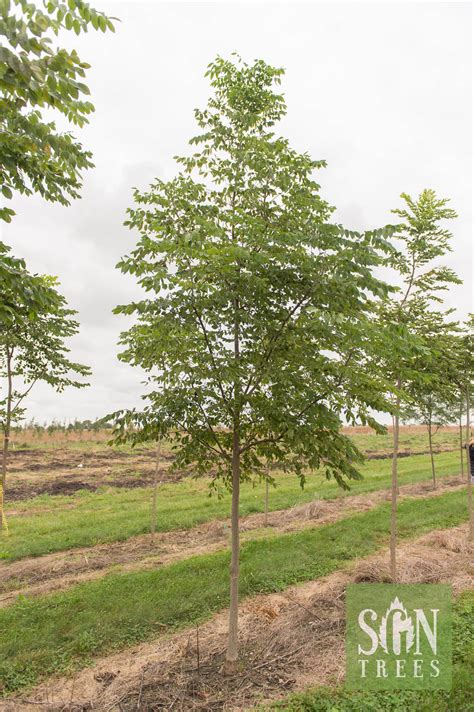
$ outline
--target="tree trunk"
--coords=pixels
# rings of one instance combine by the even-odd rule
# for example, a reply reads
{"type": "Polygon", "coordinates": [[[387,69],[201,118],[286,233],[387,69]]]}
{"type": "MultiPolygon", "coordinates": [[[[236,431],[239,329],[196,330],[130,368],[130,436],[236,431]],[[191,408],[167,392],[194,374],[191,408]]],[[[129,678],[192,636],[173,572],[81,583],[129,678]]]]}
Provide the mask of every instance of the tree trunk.
{"type": "Polygon", "coordinates": [[[4,501],[6,485],[7,467],[8,454],[11,428],[11,416],[13,391],[11,363],[12,358],[12,354],[7,346],[6,351],[7,381],[7,385],[6,414],[4,424],[4,435],[2,457],[2,473],[0,489],[0,511],[1,529],[8,533],[8,526],[4,509],[4,501]]]}
{"type": "MultiPolygon", "coordinates": [[[[391,490],[391,507],[390,530],[390,572],[392,581],[395,581],[397,572],[396,567],[396,550],[397,528],[397,511],[398,489],[398,460],[399,438],[399,419],[400,397],[401,396],[397,395],[396,402],[396,407],[397,411],[394,417],[393,424],[393,450],[392,467],[391,490]]],[[[401,379],[399,378],[397,382],[397,389],[401,388],[401,379]]]]}
{"type": "Polygon", "coordinates": [[[234,430],[233,441],[232,472],[232,498],[231,521],[231,550],[229,628],[227,650],[224,671],[227,674],[234,674],[237,668],[238,652],[238,599],[239,577],[239,508],[240,486],[240,447],[239,434],[238,430],[234,430]]]}
{"type": "Polygon", "coordinates": [[[469,539],[474,541],[474,516],[472,498],[472,475],[471,471],[469,450],[470,438],[470,401],[469,386],[466,391],[466,417],[467,433],[466,446],[468,466],[467,471],[467,491],[468,501],[469,523],[469,539]]]}
{"type": "MultiPolygon", "coordinates": [[[[459,427],[460,449],[461,471],[461,478],[464,482],[464,464],[465,450],[463,440],[463,427],[462,423],[463,407],[463,401],[461,396],[460,404],[459,427]]],[[[469,463],[468,468],[469,470],[469,463]]]]}
{"type": "Polygon", "coordinates": [[[239,581],[239,514],[240,492],[240,424],[241,392],[240,375],[238,371],[240,356],[240,332],[239,303],[236,297],[234,303],[234,358],[237,371],[234,383],[233,437],[232,444],[232,494],[231,517],[231,552],[229,626],[226,658],[223,670],[225,674],[233,674],[237,671],[238,649],[238,603],[239,581]]]}
{"type": "Polygon", "coordinates": [[[269,498],[269,492],[268,471],[268,467],[267,470],[267,477],[265,480],[265,494],[264,515],[264,526],[267,527],[268,525],[268,520],[269,498]]]}
{"type": "Polygon", "coordinates": [[[160,445],[158,440],[156,451],[156,457],[154,475],[154,482],[152,504],[151,520],[151,524],[150,528],[152,541],[153,542],[156,530],[157,516],[157,501],[158,479],[159,469],[160,449],[160,445]]]}
{"type": "Polygon", "coordinates": [[[429,421],[428,426],[429,447],[430,453],[431,465],[432,473],[433,489],[436,489],[437,484],[436,481],[435,464],[434,459],[432,439],[432,425],[429,421]]]}

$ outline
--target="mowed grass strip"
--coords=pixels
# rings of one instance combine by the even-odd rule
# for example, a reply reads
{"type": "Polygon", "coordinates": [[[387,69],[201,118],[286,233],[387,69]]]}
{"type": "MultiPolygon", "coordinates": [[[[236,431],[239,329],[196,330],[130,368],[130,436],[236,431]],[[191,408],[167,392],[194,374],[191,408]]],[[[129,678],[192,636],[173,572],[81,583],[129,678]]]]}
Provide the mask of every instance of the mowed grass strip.
{"type": "MultiPolygon", "coordinates": [[[[8,608],[0,610],[0,684],[7,693],[33,684],[41,677],[87,665],[94,657],[155,636],[159,633],[201,622],[228,604],[228,552],[219,552],[185,560],[158,570],[109,575],[101,579],[81,584],[65,592],[39,598],[25,599],[8,608]]],[[[315,579],[344,566],[347,562],[374,552],[388,542],[389,506],[384,505],[329,525],[268,539],[248,542],[241,549],[241,596],[282,590],[292,584],[315,579]]],[[[406,499],[399,506],[399,530],[401,538],[414,537],[434,528],[445,528],[459,524],[468,517],[465,492],[453,492],[438,497],[424,500],[406,499]]]]}
{"type": "MultiPolygon", "coordinates": [[[[101,543],[124,540],[149,531],[152,490],[148,488],[131,489],[110,489],[93,493],[84,491],[71,496],[41,496],[25,502],[15,502],[10,506],[19,513],[9,517],[10,536],[0,535],[0,559],[12,560],[101,543]]],[[[214,495],[209,497],[209,480],[189,478],[180,482],[159,486],[157,531],[189,528],[211,520],[228,518],[230,510],[230,493],[225,493],[221,500],[214,495]]],[[[326,480],[318,472],[308,476],[304,490],[300,488],[298,478],[293,474],[278,473],[275,477],[278,485],[270,491],[270,510],[286,509],[318,498],[331,499],[342,494],[335,482],[326,480]]],[[[363,494],[390,487],[391,460],[375,460],[365,463],[361,469],[364,479],[352,482],[349,495],[363,494]]],[[[431,478],[430,456],[403,457],[399,462],[399,481],[401,485],[417,483],[431,478]]],[[[242,486],[241,516],[264,511],[264,485],[247,483],[242,486]]],[[[449,452],[436,455],[436,465],[439,477],[456,474],[459,466],[458,453],[449,452]]]]}
{"type": "Polygon", "coordinates": [[[453,609],[453,682],[451,691],[406,691],[398,690],[377,692],[347,691],[342,687],[319,687],[300,694],[292,695],[268,707],[258,709],[262,712],[266,710],[293,712],[366,712],[406,712],[410,710],[414,712],[468,712],[474,710],[474,591],[466,591],[455,603],[453,609]]]}

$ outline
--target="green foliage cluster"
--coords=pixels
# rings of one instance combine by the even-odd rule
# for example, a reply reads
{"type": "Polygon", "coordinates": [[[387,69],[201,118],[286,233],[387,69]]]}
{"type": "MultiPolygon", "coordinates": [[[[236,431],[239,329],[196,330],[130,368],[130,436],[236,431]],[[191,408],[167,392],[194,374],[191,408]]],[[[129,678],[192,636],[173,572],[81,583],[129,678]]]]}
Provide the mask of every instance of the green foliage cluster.
{"type": "Polygon", "coordinates": [[[62,422],[55,419],[49,422],[45,421],[42,424],[33,419],[19,423],[15,427],[15,431],[18,433],[29,430],[32,430],[39,435],[45,432],[52,436],[56,433],[67,433],[98,432],[112,428],[109,423],[104,423],[102,419],[97,418],[93,420],[89,419],[80,420],[76,418],[71,422],[66,420],[62,422]]]}
{"type": "MultiPolygon", "coordinates": [[[[52,46],[53,42],[62,30],[73,30],[77,35],[91,27],[104,31],[114,29],[111,20],[81,0],[70,0],[66,3],[58,0],[48,0],[40,6],[35,2],[26,0],[0,0],[0,31],[3,41],[0,50],[0,182],[3,198],[11,199],[15,191],[27,195],[38,193],[48,200],[67,205],[70,199],[79,197],[81,171],[92,166],[91,155],[69,132],[58,132],[54,123],[44,119],[43,110],[50,109],[63,114],[68,121],[82,127],[95,107],[83,98],[91,93],[83,80],[89,65],[81,60],[76,51],[52,46]]],[[[4,205],[0,210],[0,219],[10,222],[15,211],[4,205]]]]}
{"type": "MultiPolygon", "coordinates": [[[[0,49],[0,187],[3,199],[11,200],[15,192],[26,195],[37,193],[48,200],[68,206],[70,198],[78,197],[82,170],[91,166],[91,156],[71,134],[58,132],[54,122],[45,121],[44,110],[60,112],[70,123],[83,126],[94,107],[85,97],[90,92],[83,80],[89,65],[81,61],[76,51],[56,47],[52,44],[62,29],[87,32],[89,26],[99,30],[114,29],[111,20],[102,13],[97,12],[82,0],[46,0],[42,5],[26,0],[0,0],[0,34],[2,38],[0,49]]],[[[76,312],[67,308],[64,299],[56,290],[56,281],[50,277],[30,274],[23,260],[11,256],[8,247],[0,242],[0,375],[6,380],[6,392],[0,403],[0,415],[4,434],[0,496],[0,510],[4,529],[3,501],[6,479],[8,449],[11,425],[24,414],[22,403],[37,380],[46,381],[58,390],[70,385],[80,387],[83,383],[74,379],[70,374],[88,375],[89,369],[68,359],[65,339],[77,332],[78,324],[71,318],[76,312]],[[26,388],[15,391],[14,381],[19,376],[26,388]]],[[[14,211],[6,206],[0,206],[0,220],[11,222],[14,211]]]]}
{"type": "MultiPolygon", "coordinates": [[[[58,391],[62,391],[66,386],[85,387],[86,383],[75,378],[74,374],[84,377],[90,374],[90,369],[84,365],[71,361],[68,357],[69,350],[64,341],[78,332],[79,324],[72,317],[77,313],[67,307],[65,299],[57,290],[57,281],[49,277],[34,277],[41,295],[43,306],[32,315],[28,298],[25,302],[18,301],[18,296],[11,318],[6,325],[0,323],[0,378],[20,384],[17,388],[7,388],[6,397],[0,401],[0,421],[4,429],[10,429],[12,422],[23,419],[24,413],[21,403],[37,381],[46,382],[58,391]]],[[[24,270],[21,278],[28,278],[28,274],[24,270]]]]}
{"type": "Polygon", "coordinates": [[[122,272],[134,275],[147,294],[141,301],[116,308],[116,313],[136,315],[136,324],[122,336],[122,359],[149,372],[148,407],[140,413],[119,414],[116,427],[119,441],[133,425],[133,438],[148,438],[166,433],[175,440],[177,468],[192,463],[200,474],[215,469],[217,478],[230,482],[237,465],[242,479],[262,474],[269,460],[293,471],[304,481],[304,468],[319,469],[345,486],[345,479],[357,478],[360,454],[340,429],[341,418],[382,429],[369,412],[388,409],[382,375],[368,371],[374,326],[372,298],[386,295],[389,289],[374,273],[392,251],[386,238],[394,232],[392,227],[358,233],[331,222],[332,208],[322,198],[313,173],[326,165],[292,149],[287,140],[274,134],[274,125],[287,111],[282,94],[276,92],[283,72],[257,60],[253,65],[218,58],[207,71],[214,94],[204,110],[195,111],[201,133],[190,141],[196,152],[177,161],[182,170],[170,181],[156,180],[145,193],[135,191],[136,207],[129,211],[128,225],[140,232],[136,249],[118,264],[122,272]]]}

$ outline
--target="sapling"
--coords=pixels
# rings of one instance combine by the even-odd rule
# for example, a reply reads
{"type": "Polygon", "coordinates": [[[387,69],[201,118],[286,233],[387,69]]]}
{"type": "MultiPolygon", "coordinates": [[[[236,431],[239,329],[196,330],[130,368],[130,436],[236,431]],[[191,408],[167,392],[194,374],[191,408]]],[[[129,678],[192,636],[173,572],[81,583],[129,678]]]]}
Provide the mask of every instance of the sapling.
{"type": "MultiPolygon", "coordinates": [[[[7,324],[0,325],[0,375],[6,382],[5,394],[0,403],[0,420],[3,432],[2,466],[1,489],[2,497],[0,514],[5,529],[5,516],[3,506],[6,488],[8,454],[12,424],[22,419],[25,412],[24,403],[35,384],[39,381],[46,382],[56,390],[61,391],[68,386],[79,388],[89,385],[81,380],[76,380],[76,376],[84,377],[90,374],[89,367],[70,361],[65,340],[78,332],[78,324],[73,318],[76,312],[66,307],[65,299],[58,293],[56,280],[48,276],[39,277],[38,298],[35,312],[30,314],[29,303],[24,298],[22,285],[17,285],[15,310],[11,314],[7,324]]],[[[30,275],[24,270],[25,284],[29,281],[30,275]]]]}
{"type": "Polygon", "coordinates": [[[390,541],[390,570],[393,581],[397,576],[396,558],[397,526],[398,474],[399,427],[402,402],[410,399],[407,390],[420,382],[429,383],[431,376],[418,370],[416,363],[424,357],[429,359],[430,353],[429,347],[423,339],[424,325],[432,305],[441,302],[440,293],[459,280],[451,269],[437,265],[433,266],[433,261],[443,257],[450,249],[451,234],[443,225],[443,221],[456,218],[456,212],[447,206],[449,200],[438,198],[433,190],[424,190],[416,200],[405,194],[401,196],[405,204],[403,208],[392,210],[402,220],[397,233],[400,247],[390,264],[398,273],[402,284],[398,296],[391,296],[381,305],[379,324],[393,332],[393,338],[387,341],[385,355],[380,354],[379,365],[392,380],[394,413],[391,492],[390,541]]]}
{"type": "Polygon", "coordinates": [[[427,430],[432,474],[433,489],[437,487],[433,440],[440,427],[453,422],[456,418],[457,403],[456,370],[453,352],[459,330],[459,324],[448,319],[454,310],[443,312],[426,311],[421,319],[412,325],[413,332],[418,339],[418,353],[413,353],[411,366],[412,376],[407,379],[405,390],[407,400],[400,410],[404,418],[412,419],[425,425],[427,430]]]}
{"type": "Polygon", "coordinates": [[[157,504],[158,482],[159,473],[160,455],[160,445],[158,440],[156,448],[155,459],[154,477],[153,484],[152,509],[151,514],[151,525],[150,529],[152,541],[154,538],[156,530],[157,518],[157,504]]]}
{"type": "Polygon", "coordinates": [[[264,514],[264,526],[266,527],[268,526],[268,522],[269,500],[269,484],[268,473],[267,471],[265,478],[265,491],[264,514]]]}
{"type": "Polygon", "coordinates": [[[463,326],[462,332],[457,338],[453,348],[453,381],[459,390],[460,396],[465,405],[466,419],[466,434],[464,446],[466,454],[467,466],[467,492],[469,519],[469,539],[474,540],[474,515],[472,499],[472,481],[469,448],[471,440],[470,425],[470,415],[473,389],[474,359],[474,315],[470,314],[463,326]]]}
{"type": "MultiPolygon", "coordinates": [[[[461,475],[461,480],[464,481],[464,461],[466,453],[464,446],[463,427],[464,405],[464,400],[462,396],[460,397],[459,416],[459,441],[460,453],[461,475]]],[[[469,461],[467,464],[469,470],[469,461]]]]}

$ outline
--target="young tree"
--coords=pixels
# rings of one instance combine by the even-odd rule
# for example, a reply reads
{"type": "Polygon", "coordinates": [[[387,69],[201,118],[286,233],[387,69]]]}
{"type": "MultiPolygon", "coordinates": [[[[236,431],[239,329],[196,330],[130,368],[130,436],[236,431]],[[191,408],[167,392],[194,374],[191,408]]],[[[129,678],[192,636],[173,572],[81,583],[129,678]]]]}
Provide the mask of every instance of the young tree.
{"type": "Polygon", "coordinates": [[[453,374],[452,379],[458,389],[459,396],[461,400],[465,405],[466,421],[466,435],[464,444],[467,462],[467,492],[469,519],[469,539],[474,541],[474,514],[472,498],[472,480],[470,463],[469,448],[471,439],[470,430],[470,417],[472,404],[474,361],[474,315],[470,314],[463,327],[463,331],[457,338],[453,348],[453,374]]]}
{"type": "MultiPolygon", "coordinates": [[[[76,376],[84,377],[90,374],[89,367],[70,361],[67,355],[69,351],[64,340],[78,332],[78,324],[72,317],[76,312],[66,307],[65,299],[57,291],[55,278],[44,276],[35,278],[41,282],[40,292],[43,298],[43,302],[32,316],[28,303],[22,300],[24,295],[21,291],[11,295],[16,305],[8,324],[0,323],[0,376],[6,383],[5,394],[0,403],[0,420],[3,431],[3,438],[0,515],[5,528],[5,518],[3,504],[6,487],[8,451],[12,424],[24,416],[24,401],[37,381],[46,382],[60,392],[67,386],[84,387],[87,383],[76,380],[76,376]]],[[[26,282],[32,277],[23,269],[23,275],[26,282]]]]}
{"type": "Polygon", "coordinates": [[[449,200],[438,198],[433,190],[424,190],[416,201],[406,194],[401,195],[406,207],[391,211],[402,219],[397,236],[400,241],[400,248],[393,258],[391,265],[398,273],[403,283],[397,299],[390,298],[380,306],[380,325],[392,330],[394,336],[385,355],[379,362],[387,376],[392,379],[395,411],[394,415],[391,502],[390,568],[392,579],[396,578],[397,504],[398,494],[398,464],[399,428],[402,399],[409,398],[407,391],[421,382],[430,383],[430,373],[420,373],[417,365],[420,358],[430,359],[430,351],[423,339],[424,327],[432,304],[441,303],[440,292],[447,289],[451,283],[460,283],[453,271],[443,266],[433,265],[434,260],[444,256],[450,249],[451,233],[442,225],[443,221],[456,218],[456,212],[447,206],[449,200]]]}
{"type": "Polygon", "coordinates": [[[341,430],[341,420],[368,423],[380,429],[368,411],[386,409],[386,385],[365,368],[376,328],[372,316],[374,296],[386,296],[387,286],[372,275],[390,248],[385,238],[391,228],[363,233],[350,232],[330,222],[332,209],[321,197],[313,173],[326,164],[292,150],[287,140],[274,134],[274,125],[285,113],[284,97],[275,90],[284,72],[259,60],[249,65],[217,58],[206,72],[214,91],[206,109],[194,112],[202,133],[190,141],[197,151],[190,157],[177,159],[183,170],[171,181],[156,180],[145,194],[135,191],[136,208],[129,211],[128,225],[141,233],[135,250],[118,264],[122,272],[134,274],[148,294],[143,300],[116,309],[117,313],[136,314],[138,322],[122,335],[123,359],[149,372],[148,409],[134,416],[138,422],[167,423],[176,453],[176,467],[192,464],[197,474],[215,473],[215,481],[224,481],[232,492],[229,636],[224,672],[235,672],[238,654],[239,498],[241,480],[264,476],[267,465],[278,462],[280,468],[294,471],[304,483],[305,470],[319,470],[346,487],[346,480],[360,477],[357,466],[362,456],[341,430]]]}
{"type": "Polygon", "coordinates": [[[455,422],[458,396],[454,380],[455,370],[453,360],[453,350],[459,328],[458,323],[447,321],[453,310],[445,312],[425,312],[420,318],[417,324],[413,324],[413,329],[420,342],[419,355],[413,354],[412,370],[414,374],[405,386],[407,401],[401,408],[402,419],[414,420],[425,425],[427,429],[432,473],[433,488],[436,489],[436,473],[433,446],[433,438],[442,426],[455,422]]]}
{"type": "MultiPolygon", "coordinates": [[[[24,260],[13,257],[10,253],[10,248],[0,242],[0,334],[8,334],[19,317],[31,321],[36,319],[39,311],[47,309],[55,309],[58,305],[57,295],[53,290],[46,288],[40,276],[28,274],[24,260]]],[[[3,507],[4,498],[2,481],[0,479],[0,528],[6,528],[6,522],[3,507]]]]}
{"type": "Polygon", "coordinates": [[[101,427],[113,427],[113,436],[110,443],[116,445],[129,444],[133,447],[141,443],[155,443],[155,460],[151,508],[150,527],[151,540],[153,541],[155,536],[157,523],[157,503],[159,484],[159,468],[160,464],[162,439],[171,430],[171,425],[162,418],[158,420],[150,410],[140,413],[135,410],[122,410],[107,415],[98,421],[101,427]]]}
{"type": "MultiPolygon", "coordinates": [[[[76,51],[53,47],[53,41],[62,30],[73,30],[77,35],[91,27],[105,31],[114,29],[111,20],[81,0],[68,0],[68,4],[55,0],[47,0],[40,6],[31,0],[0,0],[0,31],[3,39],[0,49],[0,125],[2,136],[0,147],[0,181],[3,198],[11,199],[14,191],[28,195],[37,192],[48,200],[67,205],[70,198],[78,197],[81,184],[81,171],[92,166],[91,156],[71,134],[58,132],[53,122],[44,121],[42,108],[57,110],[76,126],[84,126],[94,106],[83,98],[91,92],[83,81],[89,65],[81,61],[76,51]]],[[[10,222],[15,211],[7,207],[0,207],[0,219],[10,222]]]]}

